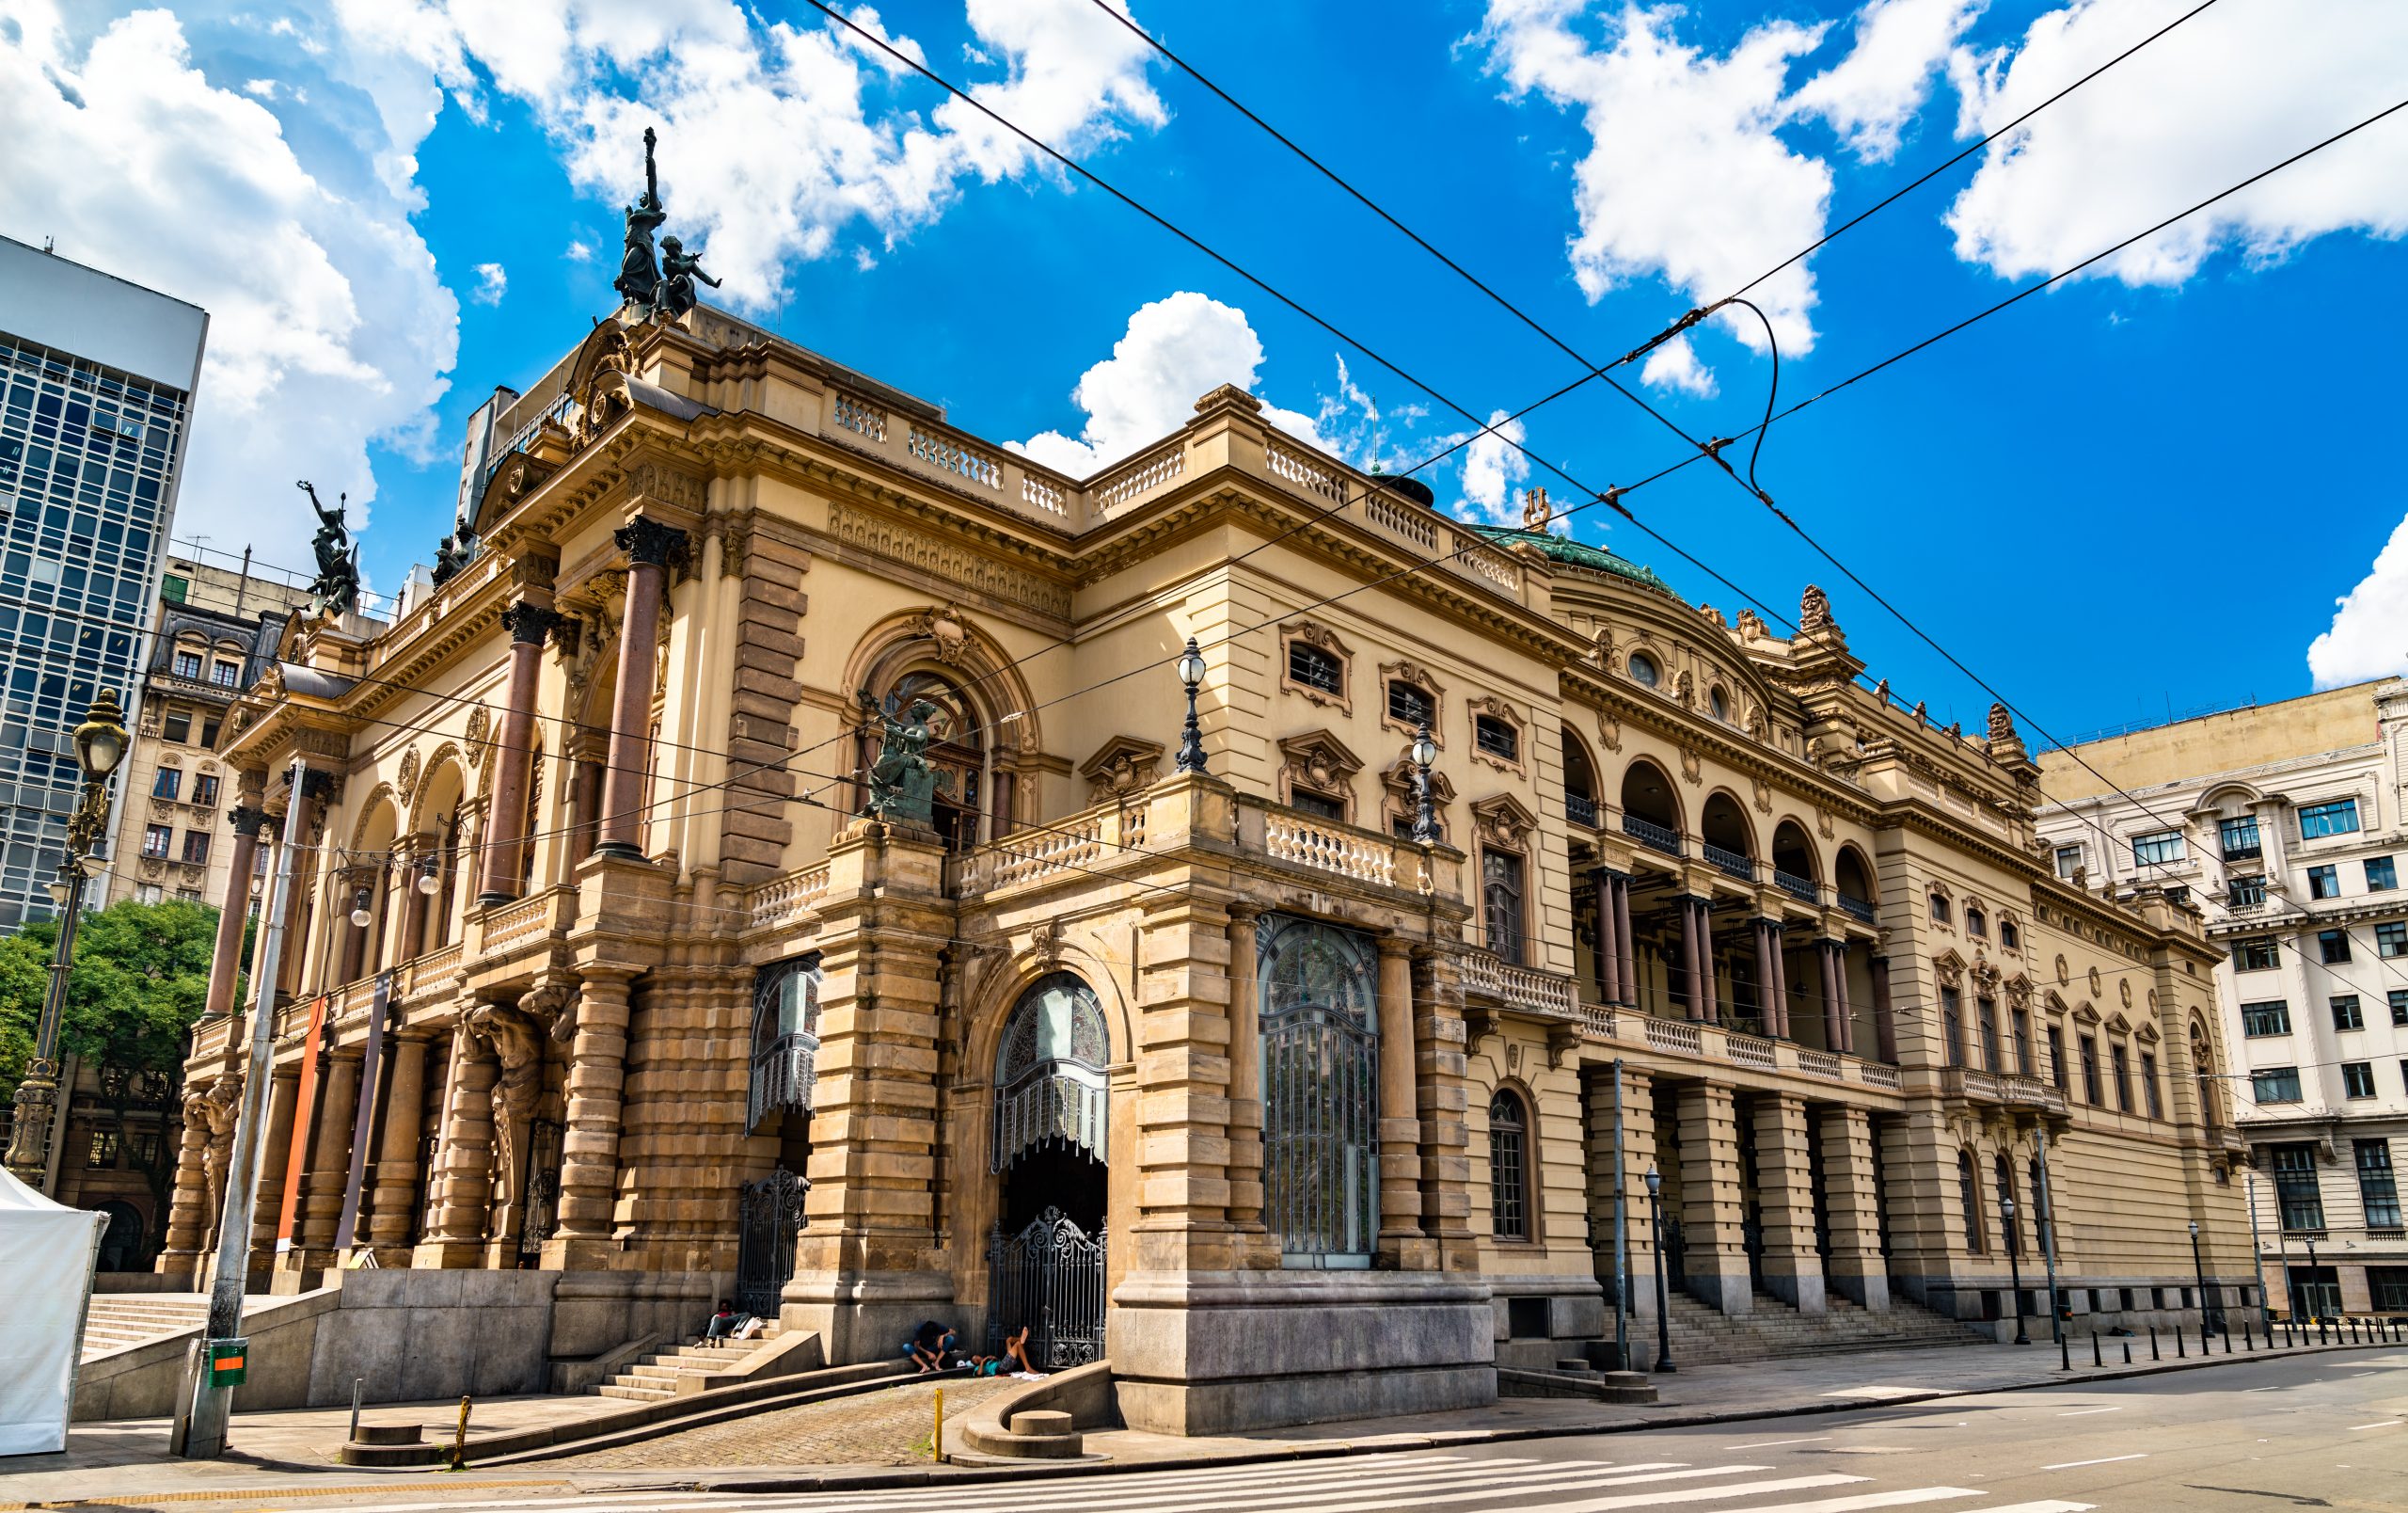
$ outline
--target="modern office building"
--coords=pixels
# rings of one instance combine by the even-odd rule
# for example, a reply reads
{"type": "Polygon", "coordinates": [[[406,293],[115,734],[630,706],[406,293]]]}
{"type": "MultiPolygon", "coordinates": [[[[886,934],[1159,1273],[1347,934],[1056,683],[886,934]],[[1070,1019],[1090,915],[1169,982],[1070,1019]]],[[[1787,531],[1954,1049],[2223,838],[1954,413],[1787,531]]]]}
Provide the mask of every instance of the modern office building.
{"type": "Polygon", "coordinates": [[[2043,788],[2054,802],[2039,813],[2039,831],[2061,877],[2121,899],[2135,889],[2184,885],[2203,903],[2209,935],[2226,950],[2214,974],[2226,1041],[2237,1052],[2229,1095],[2252,1155],[2263,1267],[2304,1314],[2408,1313],[2408,1248],[2396,1170],[2408,1156],[2408,893],[2399,883],[2408,861],[2408,680],[2390,678],[2099,740],[2040,757],[2043,788]]]}
{"type": "Polygon", "coordinates": [[[178,486],[209,317],[202,310],[38,248],[0,237],[0,932],[55,911],[48,890],[82,778],[68,737],[100,687],[132,693],[142,661],[178,486]]]}

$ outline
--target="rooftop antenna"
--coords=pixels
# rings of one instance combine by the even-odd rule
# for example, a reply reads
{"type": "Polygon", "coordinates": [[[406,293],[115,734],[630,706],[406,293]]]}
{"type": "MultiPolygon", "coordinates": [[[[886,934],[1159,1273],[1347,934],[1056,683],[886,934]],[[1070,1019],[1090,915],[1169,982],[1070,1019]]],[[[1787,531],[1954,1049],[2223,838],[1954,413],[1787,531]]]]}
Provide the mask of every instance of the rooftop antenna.
{"type": "Polygon", "coordinates": [[[46,235],[44,239],[43,250],[45,254],[55,254],[55,240],[54,235],[46,235]]]}

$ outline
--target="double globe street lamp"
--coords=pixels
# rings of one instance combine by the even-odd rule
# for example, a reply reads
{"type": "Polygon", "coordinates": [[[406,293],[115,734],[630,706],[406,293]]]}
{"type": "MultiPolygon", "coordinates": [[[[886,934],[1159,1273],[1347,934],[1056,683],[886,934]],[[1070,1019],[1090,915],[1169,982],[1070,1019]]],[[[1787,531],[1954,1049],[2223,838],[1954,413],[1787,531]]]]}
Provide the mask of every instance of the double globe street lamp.
{"type": "Polygon", "coordinates": [[[71,734],[83,778],[82,797],[67,826],[66,841],[50,891],[62,912],[32,1059],[15,1093],[12,1132],[4,1162],[12,1173],[27,1185],[46,1191],[50,1139],[59,1095],[57,1043],[86,882],[100,871],[90,854],[106,829],[106,782],[122,759],[129,742],[118,692],[104,689],[95,695],[85,721],[71,734]]]}

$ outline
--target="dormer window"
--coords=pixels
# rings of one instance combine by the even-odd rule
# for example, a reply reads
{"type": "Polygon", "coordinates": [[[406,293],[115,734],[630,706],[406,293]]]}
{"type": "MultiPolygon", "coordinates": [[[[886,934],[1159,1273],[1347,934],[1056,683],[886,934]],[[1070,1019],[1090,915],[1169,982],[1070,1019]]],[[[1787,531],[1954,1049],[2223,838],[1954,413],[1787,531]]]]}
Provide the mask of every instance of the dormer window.
{"type": "Polygon", "coordinates": [[[1475,733],[1478,749],[1507,763],[1518,763],[1518,731],[1510,723],[1496,715],[1482,714],[1475,717],[1475,733]]]}
{"type": "Polygon", "coordinates": [[[179,650],[174,653],[173,673],[177,677],[197,680],[202,677],[203,659],[198,651],[179,650]]]}

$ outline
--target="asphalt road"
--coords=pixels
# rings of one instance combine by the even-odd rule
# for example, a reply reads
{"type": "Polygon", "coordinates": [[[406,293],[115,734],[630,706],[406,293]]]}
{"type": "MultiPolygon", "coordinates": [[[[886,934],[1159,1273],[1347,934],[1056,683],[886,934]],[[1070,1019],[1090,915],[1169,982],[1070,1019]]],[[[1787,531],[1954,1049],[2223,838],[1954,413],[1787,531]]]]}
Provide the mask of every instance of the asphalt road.
{"type": "Polygon", "coordinates": [[[860,1493],[690,1493],[656,1489],[414,1489],[393,1498],[275,1496],[230,1501],[220,1507],[454,1509],[499,1513],[567,1508],[588,1513],[942,1513],[966,1508],[1028,1509],[1036,1513],[1848,1513],[1925,1506],[1940,1513],[2271,1513],[2286,1507],[2408,1511],[2408,1350],[2274,1360],[2132,1379],[1687,1429],[1565,1438],[1280,1463],[860,1493]]]}

